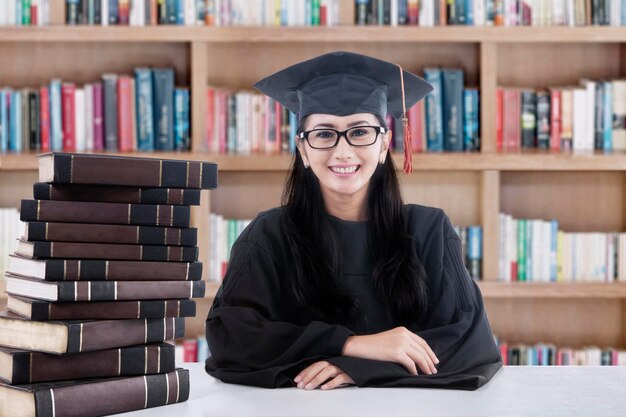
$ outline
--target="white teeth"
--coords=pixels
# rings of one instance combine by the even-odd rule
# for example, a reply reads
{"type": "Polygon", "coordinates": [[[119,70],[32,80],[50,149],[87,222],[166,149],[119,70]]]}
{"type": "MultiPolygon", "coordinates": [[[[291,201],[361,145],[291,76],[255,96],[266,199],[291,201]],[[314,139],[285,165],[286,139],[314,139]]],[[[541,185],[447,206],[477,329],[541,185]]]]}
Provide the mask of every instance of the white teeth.
{"type": "Polygon", "coordinates": [[[341,173],[344,174],[349,173],[353,173],[357,170],[358,166],[352,166],[350,167],[345,168],[343,167],[330,167],[333,172],[341,173]]]}

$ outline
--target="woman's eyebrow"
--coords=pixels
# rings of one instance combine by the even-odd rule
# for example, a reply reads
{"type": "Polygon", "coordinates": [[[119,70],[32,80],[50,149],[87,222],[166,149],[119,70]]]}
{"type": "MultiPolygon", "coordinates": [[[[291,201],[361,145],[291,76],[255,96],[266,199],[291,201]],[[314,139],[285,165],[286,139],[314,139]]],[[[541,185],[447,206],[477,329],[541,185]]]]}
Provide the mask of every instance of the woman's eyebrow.
{"type": "MultiPolygon", "coordinates": [[[[368,122],[363,120],[359,121],[357,121],[349,123],[346,127],[350,127],[360,125],[368,125],[368,122]]],[[[314,128],[323,127],[335,128],[335,125],[331,123],[322,123],[314,126],[314,128]]]]}

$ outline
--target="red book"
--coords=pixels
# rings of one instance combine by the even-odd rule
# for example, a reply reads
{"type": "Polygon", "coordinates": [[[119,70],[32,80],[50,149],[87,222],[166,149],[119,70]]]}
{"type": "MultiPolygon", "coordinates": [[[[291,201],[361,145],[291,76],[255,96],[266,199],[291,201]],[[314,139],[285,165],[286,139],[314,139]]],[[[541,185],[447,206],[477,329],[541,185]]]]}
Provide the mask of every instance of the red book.
{"type": "Polygon", "coordinates": [[[218,111],[217,128],[219,152],[221,154],[225,154],[227,149],[226,144],[227,136],[228,114],[227,110],[228,98],[228,92],[224,90],[217,90],[218,98],[217,104],[218,106],[218,111]]]}
{"type": "Polygon", "coordinates": [[[550,142],[550,149],[558,150],[560,149],[561,119],[561,94],[560,90],[551,90],[551,125],[550,142]]]}
{"type": "Polygon", "coordinates": [[[504,343],[503,343],[499,345],[500,352],[502,357],[503,365],[508,365],[508,344],[504,343]]]}
{"type": "Polygon", "coordinates": [[[207,102],[205,119],[206,127],[205,125],[206,140],[207,150],[210,152],[217,152],[217,147],[215,135],[215,122],[214,118],[215,108],[215,89],[212,87],[208,87],[207,92],[207,102]]]}
{"type": "Polygon", "coordinates": [[[133,146],[132,139],[131,103],[132,98],[131,91],[131,79],[127,76],[118,76],[118,83],[118,145],[119,151],[124,152],[132,151],[133,146]]]}
{"type": "Polygon", "coordinates": [[[411,131],[411,137],[412,149],[413,153],[422,152],[423,148],[423,140],[422,131],[423,133],[422,119],[423,105],[424,101],[421,101],[409,109],[408,114],[409,124],[411,131]]]}
{"type": "Polygon", "coordinates": [[[118,5],[118,21],[120,25],[128,25],[129,23],[129,0],[119,0],[118,5]]]}
{"type": "Polygon", "coordinates": [[[41,151],[46,152],[50,151],[50,118],[49,95],[49,87],[40,87],[40,121],[41,143],[41,151]]]}
{"type": "Polygon", "coordinates": [[[63,150],[70,152],[75,152],[76,150],[75,112],[75,92],[76,88],[74,84],[68,83],[64,83],[62,86],[62,119],[63,141],[63,150]]]}
{"type": "Polygon", "coordinates": [[[505,89],[503,95],[503,112],[504,116],[503,125],[503,142],[504,150],[513,151],[521,149],[521,112],[520,91],[515,89],[505,89]]]}
{"type": "Polygon", "coordinates": [[[93,85],[93,112],[94,110],[93,119],[94,141],[94,150],[98,151],[102,151],[104,148],[104,142],[103,119],[104,116],[103,111],[103,87],[101,82],[98,82],[93,85]]]}
{"type": "Polygon", "coordinates": [[[37,3],[33,2],[32,1],[30,9],[30,13],[31,25],[34,26],[38,25],[38,8],[37,3]]]}
{"type": "Polygon", "coordinates": [[[322,26],[326,26],[327,24],[328,19],[327,18],[328,9],[326,5],[325,4],[321,4],[320,7],[320,25],[322,26]]]}
{"type": "Polygon", "coordinates": [[[496,104],[496,136],[497,150],[500,151],[503,149],[503,91],[502,87],[497,89],[496,104]]]}
{"type": "Polygon", "coordinates": [[[194,339],[188,339],[183,342],[184,357],[183,360],[185,362],[197,362],[197,341],[194,339]]]}
{"type": "Polygon", "coordinates": [[[157,0],[150,0],[150,25],[156,25],[158,24],[157,17],[157,0]]]}
{"type": "Polygon", "coordinates": [[[418,25],[419,17],[418,1],[409,1],[408,4],[408,24],[411,25],[418,25]]]}

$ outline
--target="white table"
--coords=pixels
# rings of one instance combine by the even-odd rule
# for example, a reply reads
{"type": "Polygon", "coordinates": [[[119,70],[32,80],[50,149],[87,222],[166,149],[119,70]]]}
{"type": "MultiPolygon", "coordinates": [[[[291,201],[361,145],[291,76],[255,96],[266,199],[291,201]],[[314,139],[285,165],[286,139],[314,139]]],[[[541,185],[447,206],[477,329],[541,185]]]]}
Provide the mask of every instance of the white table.
{"type": "Polygon", "coordinates": [[[591,367],[571,366],[533,366],[505,367],[496,374],[489,384],[475,391],[408,388],[368,388],[348,387],[327,391],[306,391],[295,388],[279,389],[268,389],[222,383],[205,373],[203,364],[188,363],[180,365],[190,370],[191,392],[188,402],[118,415],[129,417],[173,417],[248,416],[565,416],[608,416],[612,417],[626,416],[626,366],[591,367]]]}

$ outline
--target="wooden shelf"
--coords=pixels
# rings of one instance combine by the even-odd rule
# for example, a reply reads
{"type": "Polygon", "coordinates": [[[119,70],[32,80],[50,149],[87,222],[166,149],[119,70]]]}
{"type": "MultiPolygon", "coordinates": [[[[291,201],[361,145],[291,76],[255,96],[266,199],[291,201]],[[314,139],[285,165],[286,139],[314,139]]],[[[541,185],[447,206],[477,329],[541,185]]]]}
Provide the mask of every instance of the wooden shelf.
{"type": "Polygon", "coordinates": [[[424,28],[404,26],[392,27],[370,26],[356,27],[352,25],[329,27],[196,27],[175,26],[135,27],[111,26],[105,27],[91,26],[69,26],[60,25],[39,27],[0,27],[0,39],[6,42],[180,42],[232,43],[269,42],[283,43],[314,42],[330,43],[345,42],[372,43],[408,42],[419,43],[476,43],[480,42],[501,43],[595,43],[626,42],[626,30],[621,27],[473,27],[456,26],[424,28]]]}
{"type": "MultiPolygon", "coordinates": [[[[413,153],[413,171],[486,171],[490,170],[503,171],[626,171],[626,153],[610,153],[606,154],[597,152],[557,153],[533,151],[511,153],[413,153]]],[[[217,155],[204,152],[166,152],[136,153],[106,153],[110,155],[134,156],[151,158],[202,160],[216,162],[220,171],[287,171],[291,162],[291,155],[279,154],[268,155],[258,154],[249,156],[233,155],[217,155]]],[[[0,171],[32,171],[38,169],[36,154],[30,153],[0,155],[0,171]]],[[[402,169],[403,155],[395,152],[393,157],[398,169],[402,169]]]]}
{"type": "Polygon", "coordinates": [[[530,283],[518,282],[514,283],[488,282],[483,281],[478,284],[485,299],[505,299],[538,298],[561,299],[626,299],[626,283],[586,283],[582,282],[544,283],[530,283]]]}

